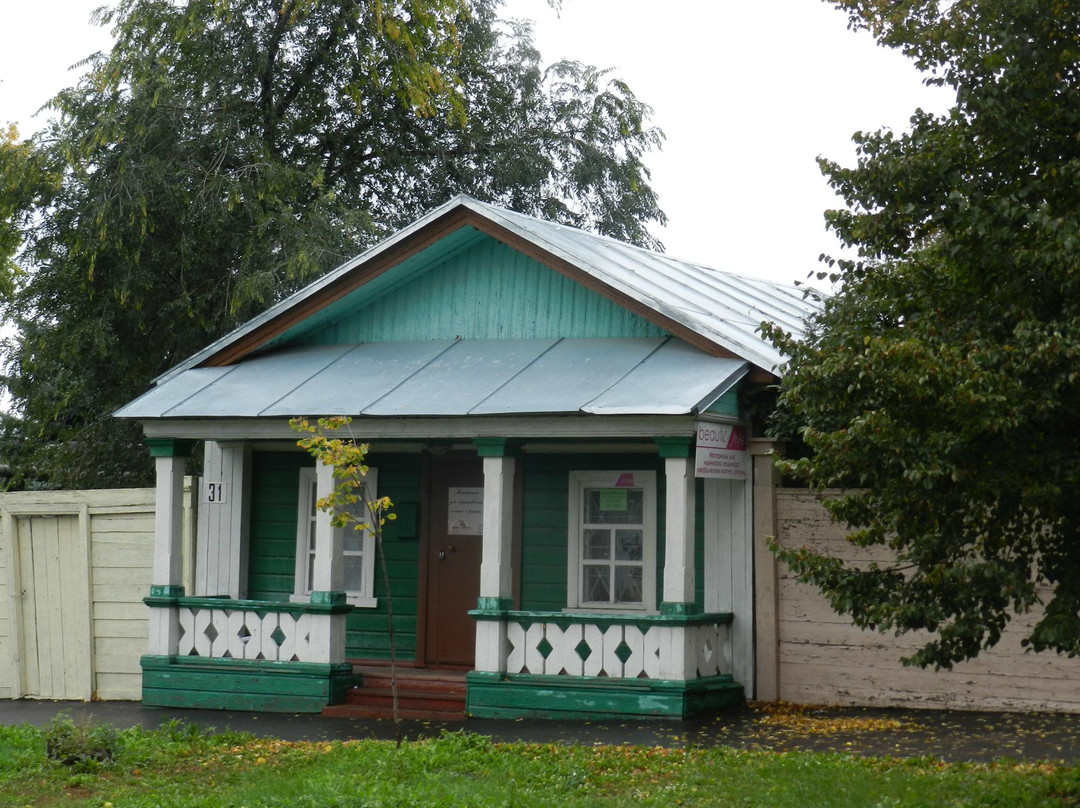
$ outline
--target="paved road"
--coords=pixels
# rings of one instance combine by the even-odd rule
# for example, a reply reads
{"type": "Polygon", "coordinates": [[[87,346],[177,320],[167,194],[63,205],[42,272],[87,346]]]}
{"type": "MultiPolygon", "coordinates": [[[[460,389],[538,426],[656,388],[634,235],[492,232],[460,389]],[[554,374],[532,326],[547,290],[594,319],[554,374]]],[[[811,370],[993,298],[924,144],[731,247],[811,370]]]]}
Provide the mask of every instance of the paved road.
{"type": "MultiPolygon", "coordinates": [[[[673,747],[725,745],[734,747],[780,751],[803,749],[880,756],[931,756],[948,761],[988,761],[997,759],[1062,761],[1080,765],[1080,714],[983,713],[930,710],[879,710],[855,708],[813,709],[779,709],[755,706],[729,710],[718,716],[693,721],[614,721],[580,722],[525,720],[470,720],[449,724],[414,721],[405,722],[408,738],[435,736],[445,730],[465,729],[503,741],[585,744],[624,744],[673,747]]],[[[0,702],[0,724],[46,724],[58,714],[67,713],[75,720],[94,720],[124,728],[135,726],[151,729],[174,720],[216,729],[240,731],[288,740],[392,739],[392,722],[323,717],[318,715],[276,714],[147,708],[136,702],[101,702],[95,703],[19,700],[0,702]]]]}

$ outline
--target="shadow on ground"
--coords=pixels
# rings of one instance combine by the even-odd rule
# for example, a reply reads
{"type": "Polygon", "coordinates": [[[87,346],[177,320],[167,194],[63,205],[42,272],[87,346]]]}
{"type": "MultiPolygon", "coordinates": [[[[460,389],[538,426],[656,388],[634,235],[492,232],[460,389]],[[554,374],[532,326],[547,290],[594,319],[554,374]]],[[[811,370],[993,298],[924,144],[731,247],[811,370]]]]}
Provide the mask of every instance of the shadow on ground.
{"type": "MultiPolygon", "coordinates": [[[[800,750],[829,751],[868,756],[903,757],[931,757],[950,762],[995,760],[1046,761],[1080,764],[1080,715],[1047,713],[992,713],[931,710],[850,708],[821,708],[758,704],[729,710],[708,719],[686,720],[568,722],[541,720],[470,720],[453,723],[404,721],[407,737],[415,739],[463,729],[492,737],[495,741],[582,744],[625,744],[668,747],[719,746],[779,752],[800,750]]],[[[288,740],[392,739],[392,722],[299,715],[146,708],[135,702],[0,701],[0,724],[46,724],[59,713],[68,713],[75,721],[91,720],[121,727],[140,726],[149,730],[175,720],[217,729],[239,731],[288,740]]]]}

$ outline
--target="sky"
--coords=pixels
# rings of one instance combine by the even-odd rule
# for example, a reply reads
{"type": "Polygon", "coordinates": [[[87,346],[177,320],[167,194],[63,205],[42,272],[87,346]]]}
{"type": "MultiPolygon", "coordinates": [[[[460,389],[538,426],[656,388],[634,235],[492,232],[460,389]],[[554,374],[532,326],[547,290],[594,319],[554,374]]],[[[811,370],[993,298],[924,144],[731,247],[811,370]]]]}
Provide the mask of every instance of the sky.
{"type": "MultiPolygon", "coordinates": [[[[653,121],[667,135],[662,151],[646,157],[669,226],[653,229],[672,256],[734,272],[784,282],[802,281],[820,268],[820,253],[839,254],[839,244],[824,228],[823,211],[839,204],[815,163],[820,155],[847,165],[855,162],[851,134],[886,127],[902,132],[916,107],[943,112],[952,102],[946,91],[923,86],[920,75],[903,55],[879,47],[867,33],[848,31],[846,15],[820,0],[565,0],[558,14],[543,0],[507,0],[504,16],[534,20],[536,41],[546,63],[567,57],[608,69],[654,110],[653,121]]],[[[68,68],[109,43],[107,30],[89,24],[90,12],[104,0],[37,0],[6,7],[0,35],[0,123],[16,123],[24,136],[40,126],[44,117],[32,114],[57,91],[76,82],[79,72],[68,68]]]]}

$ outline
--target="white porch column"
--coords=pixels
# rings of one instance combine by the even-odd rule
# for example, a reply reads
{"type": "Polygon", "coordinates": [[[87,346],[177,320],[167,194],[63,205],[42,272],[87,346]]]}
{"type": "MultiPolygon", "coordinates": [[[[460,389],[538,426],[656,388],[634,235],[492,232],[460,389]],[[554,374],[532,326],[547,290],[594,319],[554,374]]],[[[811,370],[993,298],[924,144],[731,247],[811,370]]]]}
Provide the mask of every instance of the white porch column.
{"type": "MultiPolygon", "coordinates": [[[[476,440],[478,453],[483,460],[484,478],[484,500],[482,544],[482,555],[478,609],[493,611],[504,611],[513,607],[513,583],[512,552],[515,458],[507,454],[506,442],[502,439],[476,440]]],[[[505,619],[482,619],[477,621],[475,664],[475,670],[498,673],[505,672],[509,648],[505,619]]]]}
{"type": "Polygon", "coordinates": [[[250,484],[251,448],[248,444],[206,441],[204,456],[204,476],[201,484],[200,507],[198,513],[198,534],[195,594],[199,596],[227,596],[235,599],[247,597],[248,549],[250,537],[250,484]]]}
{"type": "MultiPolygon", "coordinates": [[[[156,467],[155,528],[155,540],[150,597],[165,598],[177,598],[184,596],[182,558],[184,475],[187,457],[190,453],[191,442],[171,439],[155,439],[147,442],[156,467]]],[[[149,631],[149,654],[162,656],[175,655],[178,651],[180,629],[177,606],[151,607],[149,631]]]]}
{"type": "MultiPolygon", "coordinates": [[[[331,514],[317,509],[315,533],[315,552],[310,603],[330,606],[345,605],[344,578],[343,532],[331,526],[331,514]]],[[[310,614],[312,624],[311,639],[312,661],[324,663],[344,662],[345,658],[345,630],[346,614],[310,614]]],[[[319,499],[330,495],[335,484],[332,467],[319,462],[316,467],[316,492],[319,499]]]]}
{"type": "MultiPolygon", "coordinates": [[[[695,490],[693,438],[656,438],[665,466],[666,514],[665,519],[665,558],[661,614],[688,615],[700,612],[695,600],[695,490]]],[[[693,634],[681,626],[668,631],[672,646],[665,652],[664,677],[679,680],[696,678],[697,650],[688,639],[693,634]]]]}

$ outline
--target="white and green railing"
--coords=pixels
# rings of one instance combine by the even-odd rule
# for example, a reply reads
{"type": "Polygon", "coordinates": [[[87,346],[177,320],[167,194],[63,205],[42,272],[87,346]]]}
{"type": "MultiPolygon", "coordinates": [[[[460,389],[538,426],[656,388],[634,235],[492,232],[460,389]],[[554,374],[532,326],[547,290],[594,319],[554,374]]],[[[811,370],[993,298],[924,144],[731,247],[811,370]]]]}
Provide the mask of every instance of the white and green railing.
{"type": "Polygon", "coordinates": [[[178,618],[180,630],[178,654],[182,656],[301,662],[313,660],[312,645],[314,615],[306,610],[284,609],[260,603],[237,601],[220,601],[191,598],[178,603],[178,618]]]}
{"type": "Polygon", "coordinates": [[[566,677],[604,677],[618,679],[688,680],[729,675],[732,669],[731,648],[731,615],[727,613],[654,615],[573,613],[478,609],[470,613],[479,620],[496,620],[504,622],[506,632],[505,659],[499,671],[509,675],[524,674],[566,677]]]}
{"type": "Polygon", "coordinates": [[[313,593],[311,603],[241,600],[222,597],[185,597],[179,587],[153,587],[151,596],[143,600],[151,609],[150,653],[143,657],[143,701],[147,705],[302,712],[315,712],[344,699],[344,689],[353,682],[352,667],[344,659],[344,616],[353,609],[345,601],[345,593],[313,593]]]}

